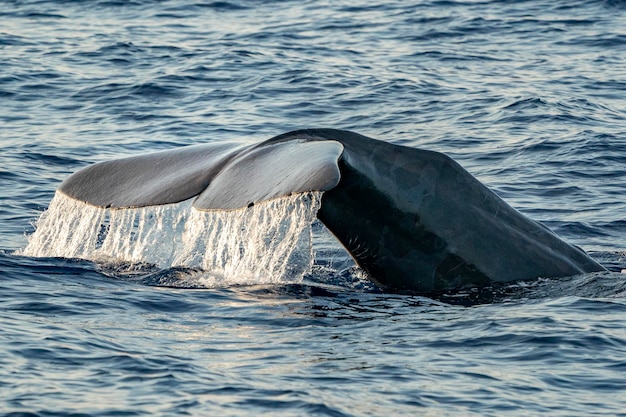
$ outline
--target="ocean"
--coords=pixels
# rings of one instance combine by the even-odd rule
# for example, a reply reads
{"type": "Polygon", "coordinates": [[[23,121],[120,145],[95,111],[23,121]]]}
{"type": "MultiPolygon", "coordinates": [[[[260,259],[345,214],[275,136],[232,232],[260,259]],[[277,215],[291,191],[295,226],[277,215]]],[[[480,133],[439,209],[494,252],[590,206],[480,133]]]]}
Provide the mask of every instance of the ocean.
{"type": "MultiPolygon", "coordinates": [[[[553,1],[543,0],[385,1],[231,1],[1,0],[0,11],[0,416],[108,416],[181,415],[374,416],[397,415],[448,416],[626,416],[626,97],[626,2],[619,0],[553,1]],[[164,247],[169,232],[147,240],[131,260],[116,256],[129,250],[123,243],[105,258],[43,244],[34,252],[26,251],[38,220],[49,206],[60,183],[72,173],[92,163],[196,144],[235,141],[254,143],[291,130],[312,127],[347,129],[388,142],[446,153],[522,213],[547,225],[565,240],[588,251],[608,272],[516,283],[491,293],[469,291],[440,297],[388,293],[375,286],[318,222],[306,233],[288,236],[298,242],[314,241],[311,256],[270,262],[285,237],[256,245],[256,259],[242,269],[237,265],[216,272],[207,267],[152,263],[152,250],[164,247]]],[[[85,232],[77,228],[64,231],[80,242],[85,232]]],[[[61,215],[76,213],[82,207],[69,207],[61,215]]],[[[197,240],[215,244],[211,234],[197,240]]],[[[309,230],[295,222],[293,230],[309,230]]]]}

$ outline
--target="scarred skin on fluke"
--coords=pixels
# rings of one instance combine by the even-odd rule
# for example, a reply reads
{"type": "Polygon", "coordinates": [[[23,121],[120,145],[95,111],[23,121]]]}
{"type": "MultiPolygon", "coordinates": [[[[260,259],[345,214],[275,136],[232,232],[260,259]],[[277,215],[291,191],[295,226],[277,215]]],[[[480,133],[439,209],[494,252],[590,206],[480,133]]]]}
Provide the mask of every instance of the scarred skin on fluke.
{"type": "Polygon", "coordinates": [[[200,210],[227,210],[247,207],[259,202],[295,193],[324,191],[318,217],[346,248],[373,280],[390,290],[424,293],[544,277],[560,277],[605,270],[582,250],[565,242],[547,228],[516,211],[449,157],[440,153],[395,145],[351,132],[332,129],[309,129],[290,132],[255,145],[227,144],[222,143],[199,145],[96,164],[75,173],[62,183],[59,190],[70,197],[98,207],[117,208],[141,207],[179,202],[197,196],[193,206],[200,210]]]}

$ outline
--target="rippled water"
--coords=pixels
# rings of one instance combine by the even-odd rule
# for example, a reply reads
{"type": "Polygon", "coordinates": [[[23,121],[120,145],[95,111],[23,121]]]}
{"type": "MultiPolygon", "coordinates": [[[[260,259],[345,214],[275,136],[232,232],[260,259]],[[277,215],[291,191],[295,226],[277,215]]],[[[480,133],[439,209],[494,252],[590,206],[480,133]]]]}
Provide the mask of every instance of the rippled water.
{"type": "Polygon", "coordinates": [[[182,1],[41,1],[0,1],[0,412],[9,415],[252,415],[256,414],[353,416],[362,415],[626,415],[626,283],[624,190],[626,182],[626,3],[620,0],[563,2],[541,0],[384,2],[261,1],[204,2],[182,1]],[[65,176],[93,162],[191,144],[229,140],[256,141],[305,126],[348,129],[390,142],[446,152],[525,214],[548,225],[567,240],[586,249],[612,272],[509,286],[496,294],[463,294],[478,305],[459,307],[455,295],[440,300],[382,293],[362,279],[346,255],[331,247],[318,250],[315,266],[302,282],[194,289],[171,286],[195,279],[194,270],[115,267],[72,259],[22,257],[13,252],[25,246],[34,223],[65,176]]]}

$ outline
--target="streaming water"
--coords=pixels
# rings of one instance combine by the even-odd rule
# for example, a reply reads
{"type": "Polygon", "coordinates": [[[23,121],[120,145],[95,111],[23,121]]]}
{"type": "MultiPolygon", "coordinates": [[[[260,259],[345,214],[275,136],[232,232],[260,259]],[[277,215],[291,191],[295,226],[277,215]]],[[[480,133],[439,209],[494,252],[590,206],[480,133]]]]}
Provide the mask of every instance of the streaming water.
{"type": "Polygon", "coordinates": [[[227,211],[200,211],[192,208],[192,199],[181,203],[141,208],[112,210],[94,207],[57,193],[37,223],[35,232],[30,236],[28,245],[20,253],[25,256],[79,258],[111,263],[122,262],[141,264],[152,264],[162,269],[177,267],[204,269],[203,285],[257,284],[301,281],[303,273],[310,271],[312,260],[312,226],[319,208],[320,193],[304,193],[260,203],[247,208],[227,211]],[[209,282],[207,276],[213,277],[213,284],[209,282]]]}

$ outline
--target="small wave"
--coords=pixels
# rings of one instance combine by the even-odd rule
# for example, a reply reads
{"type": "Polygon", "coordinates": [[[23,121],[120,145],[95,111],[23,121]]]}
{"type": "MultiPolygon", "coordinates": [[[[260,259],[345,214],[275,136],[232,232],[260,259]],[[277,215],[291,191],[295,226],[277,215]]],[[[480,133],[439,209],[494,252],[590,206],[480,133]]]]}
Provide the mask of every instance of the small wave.
{"type": "Polygon", "coordinates": [[[520,109],[524,109],[533,108],[531,109],[542,107],[548,105],[546,101],[540,98],[536,97],[529,97],[525,98],[519,99],[510,104],[507,105],[502,109],[507,110],[520,109]]]}
{"type": "Polygon", "coordinates": [[[83,102],[112,104],[111,103],[132,101],[133,98],[139,98],[146,99],[151,101],[175,97],[177,96],[177,88],[163,85],[154,82],[142,83],[144,84],[133,85],[117,83],[110,83],[84,89],[74,95],[73,99],[83,102]]]}
{"type": "Polygon", "coordinates": [[[33,44],[24,37],[7,33],[0,33],[0,46],[28,46],[33,44]]]}
{"type": "Polygon", "coordinates": [[[582,36],[557,42],[557,44],[565,46],[575,46],[579,45],[597,48],[618,48],[626,46],[626,35],[620,34],[610,34],[606,33],[604,34],[600,34],[593,36],[582,36]]]}
{"type": "Polygon", "coordinates": [[[76,159],[69,157],[65,157],[56,155],[46,154],[38,152],[27,152],[22,156],[26,159],[43,163],[48,164],[60,166],[75,166],[81,162],[76,159]]]}
{"type": "Polygon", "coordinates": [[[48,12],[25,12],[25,13],[21,15],[21,17],[25,17],[31,19],[64,19],[68,18],[64,15],[58,13],[48,12]]]}

